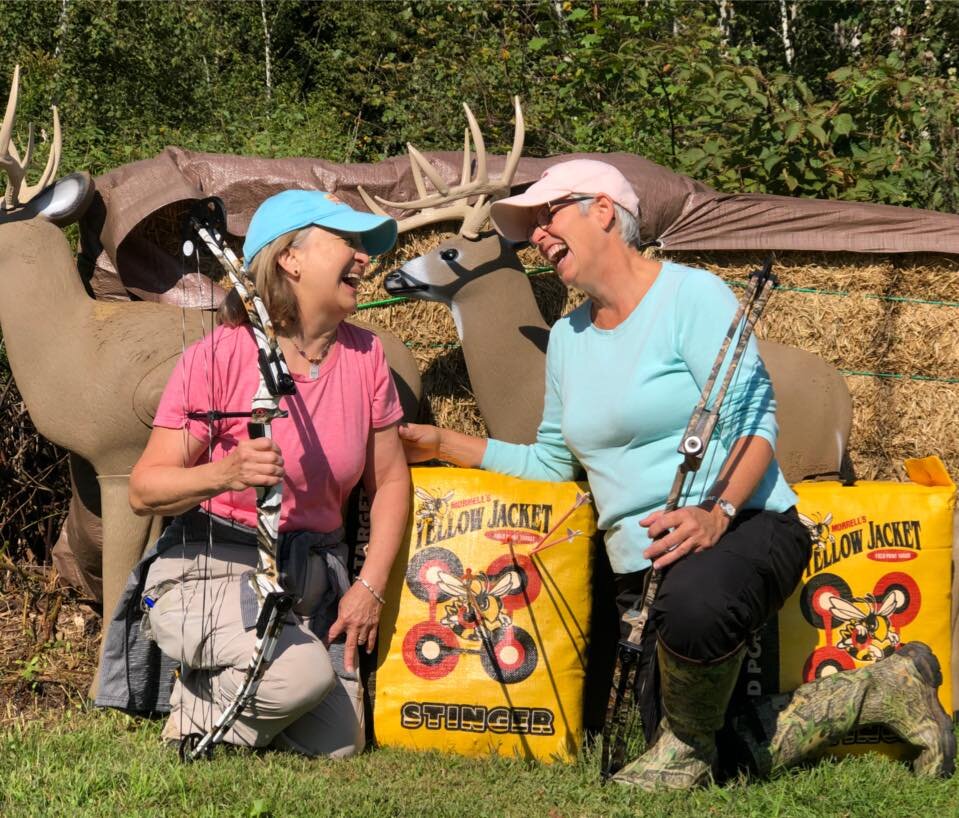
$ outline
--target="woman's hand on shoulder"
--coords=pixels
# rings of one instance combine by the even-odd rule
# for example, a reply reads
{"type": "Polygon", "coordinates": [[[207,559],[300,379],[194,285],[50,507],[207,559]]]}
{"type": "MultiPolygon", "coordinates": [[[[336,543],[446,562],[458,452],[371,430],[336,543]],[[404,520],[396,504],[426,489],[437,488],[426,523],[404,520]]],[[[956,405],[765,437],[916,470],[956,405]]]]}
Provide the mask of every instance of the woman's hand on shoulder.
{"type": "Polygon", "coordinates": [[[228,455],[218,462],[222,471],[222,482],[223,490],[241,491],[251,487],[276,485],[282,480],[284,472],[282,455],[276,443],[270,438],[241,439],[234,450],[228,455]]]}
{"type": "Polygon", "coordinates": [[[670,512],[656,511],[639,521],[639,525],[645,528],[652,542],[644,552],[644,557],[652,561],[653,568],[660,570],[688,555],[713,547],[728,527],[730,520],[718,507],[686,506],[670,512]]]}
{"type": "Polygon", "coordinates": [[[399,435],[403,445],[407,463],[417,463],[438,458],[440,454],[441,436],[441,430],[435,426],[423,424],[403,423],[398,426],[399,435]]]}

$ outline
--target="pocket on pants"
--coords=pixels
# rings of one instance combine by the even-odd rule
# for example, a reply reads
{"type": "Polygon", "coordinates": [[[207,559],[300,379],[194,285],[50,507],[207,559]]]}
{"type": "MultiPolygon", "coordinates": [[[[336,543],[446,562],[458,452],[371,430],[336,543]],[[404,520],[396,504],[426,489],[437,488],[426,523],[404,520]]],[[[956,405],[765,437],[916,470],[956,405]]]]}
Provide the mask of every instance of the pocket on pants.
{"type": "MultiPolygon", "coordinates": [[[[178,586],[168,589],[161,595],[154,599],[146,614],[149,622],[149,628],[152,638],[164,654],[179,661],[181,657],[181,633],[183,620],[182,603],[182,589],[178,586]]],[[[144,599],[150,598],[151,594],[144,594],[144,599]]]]}

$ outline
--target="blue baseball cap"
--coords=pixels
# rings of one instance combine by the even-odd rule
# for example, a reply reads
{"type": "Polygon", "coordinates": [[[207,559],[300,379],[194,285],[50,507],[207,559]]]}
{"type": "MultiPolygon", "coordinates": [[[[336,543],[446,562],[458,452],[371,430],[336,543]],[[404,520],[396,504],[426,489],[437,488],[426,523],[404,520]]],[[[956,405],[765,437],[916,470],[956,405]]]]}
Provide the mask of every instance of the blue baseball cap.
{"type": "Polygon", "coordinates": [[[285,190],[263,201],[254,214],[249,225],[243,247],[244,260],[247,266],[261,249],[281,235],[313,225],[339,232],[355,234],[359,236],[365,251],[371,255],[378,255],[387,252],[395,244],[397,236],[397,222],[392,218],[354,210],[331,194],[323,191],[307,190],[285,190]]]}

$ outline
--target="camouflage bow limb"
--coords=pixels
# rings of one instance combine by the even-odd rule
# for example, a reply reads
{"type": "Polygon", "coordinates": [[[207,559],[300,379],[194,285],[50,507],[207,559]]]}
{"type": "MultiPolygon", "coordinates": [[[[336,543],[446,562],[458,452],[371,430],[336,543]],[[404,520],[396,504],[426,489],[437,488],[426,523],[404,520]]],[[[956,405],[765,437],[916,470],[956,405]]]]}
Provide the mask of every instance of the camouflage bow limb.
{"type": "MultiPolygon", "coordinates": [[[[772,261],[771,256],[760,269],[751,274],[745,297],[734,316],[689,421],[677,451],[684,456],[678,468],[664,508],[665,512],[675,511],[684,492],[687,478],[699,469],[718,421],[722,404],[731,381],[737,370],[747,343],[777,281],[771,271],[772,261]],[[738,331],[739,337],[710,411],[706,408],[730,346],[738,331]]],[[[650,568],[641,602],[624,613],[622,620],[630,629],[628,637],[619,642],[617,660],[619,677],[603,733],[602,774],[604,779],[611,777],[624,764],[626,731],[630,709],[627,702],[630,692],[634,690],[642,652],[643,635],[663,577],[663,571],[650,568]]]]}
{"type": "MultiPolygon", "coordinates": [[[[254,651],[234,699],[205,735],[190,734],[181,741],[180,756],[182,761],[192,761],[210,754],[215,744],[222,741],[240,713],[253,699],[264,674],[272,659],[282,628],[294,602],[293,596],[283,591],[279,581],[277,558],[278,531],[282,504],[282,483],[256,488],[258,565],[249,581],[259,602],[254,651]]],[[[246,310],[258,349],[259,384],[252,400],[251,412],[233,413],[214,410],[188,414],[191,419],[215,420],[227,417],[245,416],[250,418],[248,429],[251,438],[272,437],[271,421],[289,415],[278,406],[282,396],[295,394],[296,389],[278,342],[267,310],[251,279],[225,241],[225,214],[222,202],[217,197],[199,201],[192,209],[188,219],[189,227],[217,259],[228,275],[246,310]]],[[[185,255],[193,254],[192,241],[184,244],[185,255]]]]}

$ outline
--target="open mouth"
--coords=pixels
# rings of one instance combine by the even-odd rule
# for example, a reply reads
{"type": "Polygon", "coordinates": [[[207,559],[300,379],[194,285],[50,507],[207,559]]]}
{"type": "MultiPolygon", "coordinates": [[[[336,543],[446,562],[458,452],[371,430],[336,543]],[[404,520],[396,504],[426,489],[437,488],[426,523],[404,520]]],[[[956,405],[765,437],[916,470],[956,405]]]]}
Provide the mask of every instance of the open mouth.
{"type": "Polygon", "coordinates": [[[351,272],[348,272],[341,277],[341,281],[354,289],[357,289],[362,281],[362,276],[351,272]]]}
{"type": "Polygon", "coordinates": [[[569,252],[568,246],[564,243],[560,242],[550,246],[541,253],[551,265],[555,268],[559,266],[561,262],[565,259],[569,252]]]}

